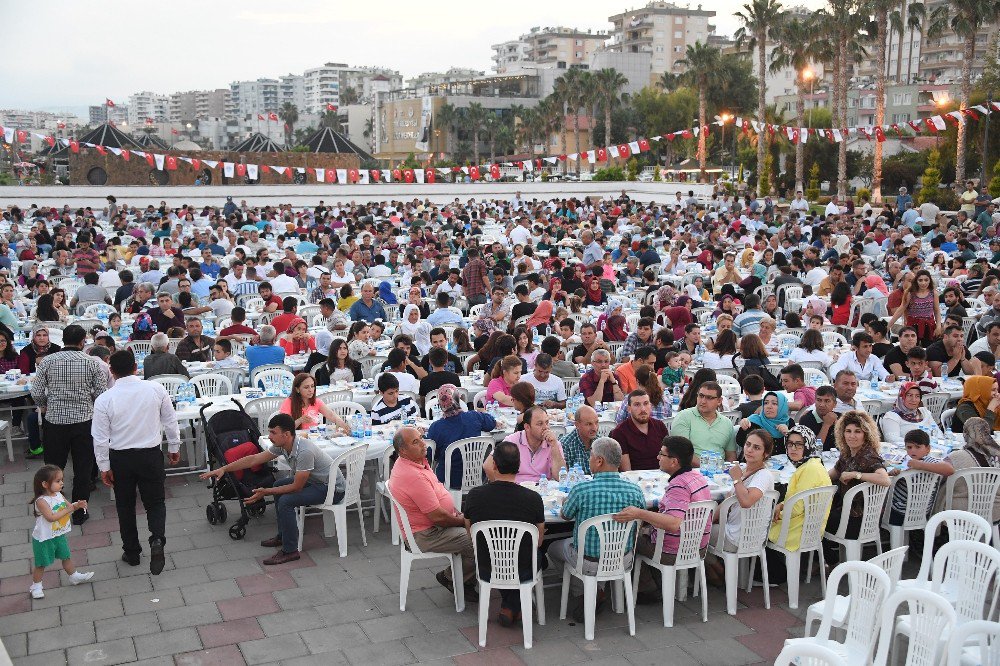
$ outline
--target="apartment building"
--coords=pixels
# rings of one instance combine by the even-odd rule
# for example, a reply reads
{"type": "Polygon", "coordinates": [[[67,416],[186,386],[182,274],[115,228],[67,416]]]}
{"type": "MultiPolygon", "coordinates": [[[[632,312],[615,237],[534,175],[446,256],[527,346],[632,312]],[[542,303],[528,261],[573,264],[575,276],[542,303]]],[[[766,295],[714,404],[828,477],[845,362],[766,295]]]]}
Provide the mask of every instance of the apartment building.
{"type": "Polygon", "coordinates": [[[173,93],[169,96],[168,117],[171,122],[178,123],[210,117],[224,117],[229,103],[231,91],[225,88],[211,90],[203,90],[173,93]]]}
{"type": "Polygon", "coordinates": [[[694,9],[662,0],[655,0],[640,8],[629,10],[609,17],[612,27],[608,48],[613,51],[651,54],[650,82],[656,82],[664,72],[679,73],[684,69],[676,63],[685,57],[687,46],[699,42],[707,44],[715,28],[710,22],[716,15],[715,10],[703,10],[701,3],[694,9]]]}
{"type": "MultiPolygon", "coordinates": [[[[165,122],[169,120],[169,96],[144,91],[128,96],[127,122],[131,127],[139,127],[144,125],[147,117],[157,122],[165,122]]],[[[109,116],[113,115],[113,107],[109,112],[109,116]]]]}
{"type": "Polygon", "coordinates": [[[563,69],[585,66],[590,60],[593,54],[603,48],[609,37],[606,32],[562,27],[534,27],[528,33],[521,35],[518,39],[493,45],[493,70],[499,74],[510,73],[533,67],[563,69]]]}

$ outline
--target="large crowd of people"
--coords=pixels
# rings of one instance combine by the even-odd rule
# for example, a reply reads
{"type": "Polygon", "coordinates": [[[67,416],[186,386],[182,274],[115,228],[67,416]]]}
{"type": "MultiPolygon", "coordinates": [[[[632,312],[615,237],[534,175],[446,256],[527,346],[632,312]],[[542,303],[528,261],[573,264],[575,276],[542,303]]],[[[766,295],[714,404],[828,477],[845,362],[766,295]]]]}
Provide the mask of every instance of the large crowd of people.
{"type": "MultiPolygon", "coordinates": [[[[229,199],[220,207],[120,204],[111,196],[105,209],[54,207],[4,210],[0,230],[0,367],[30,376],[30,393],[9,402],[28,442],[27,454],[60,468],[73,456],[72,522],[81,524],[98,469],[108,483],[131,482],[154,507],[163,500],[131,471],[137,459],[116,450],[152,446],[108,429],[106,392],[135,371],[130,342],[149,341],[141,376],[188,375],[193,362],[247,370],[305,356],[281,414],[269,421],[270,449],[221,469],[233,470],[284,458],[292,474],[252,497],[277,496],[278,535],[264,543],[279,550],[266,564],[296,560],[300,541],[293,511],[327,495],[331,457],[297,433],[325,420],[350,433],[350,426],[315,397],[319,388],[375,378],[378,394],[370,412],[376,424],[397,424],[389,488],[405,511],[420,549],[462,554],[467,599],[475,597],[471,524],[506,518],[550,528],[539,561],[557,568],[583,554],[588,567],[600,556],[596,536],[578,534],[571,526],[604,513],[645,524],[636,549],[648,557],[661,529],[665,558],[675,556],[683,513],[691,503],[710,498],[704,463],[716,459],[730,475],[736,502],[724,525],[706,525],[702,549],[717,540],[727,550],[740,540],[743,513],[776,490],[783,499],[810,487],[837,486],[826,529],[835,530],[846,515],[848,539],[860,529],[861,509],[840,510],[847,491],[861,483],[888,486],[900,468],[927,470],[943,478],[968,466],[1000,467],[1000,388],[995,370],[1000,351],[1000,214],[985,195],[954,216],[918,207],[904,188],[891,206],[828,206],[811,212],[799,193],[791,206],[723,193],[642,203],[629,197],[483,200],[258,207],[229,199]],[[454,442],[499,428],[490,404],[517,415],[484,464],[488,484],[467,494],[463,510],[448,490],[461,487],[461,460],[456,457],[445,479],[445,449],[454,442]],[[540,496],[517,484],[555,478],[568,466],[593,478],[573,488],[560,509],[569,530],[545,523],[540,496]],[[670,480],[655,507],[622,473],[660,469],[670,480]],[[948,418],[924,403],[957,379],[948,418]],[[860,392],[873,382],[894,392],[892,401],[873,408],[860,392]],[[426,433],[408,422],[432,396],[437,416],[426,433]],[[789,483],[776,484],[768,460],[778,455],[794,469],[789,483]],[[932,444],[946,428],[965,441],[943,457],[932,444]],[[471,376],[483,387],[481,402],[461,388],[471,376]],[[906,450],[903,462],[885,459],[888,444],[906,450]],[[573,404],[565,426],[555,427],[554,416],[573,404]],[[94,322],[95,305],[110,308],[110,315],[94,322]]],[[[63,482],[49,469],[35,487],[44,520],[64,518],[49,494],[63,482]]],[[[164,409],[131,420],[129,428],[167,428],[173,457],[176,424],[164,409]]],[[[504,594],[500,620],[509,625],[521,617],[517,595],[504,594]]],[[[659,599],[658,578],[641,572],[640,602],[659,599]]],[[[803,514],[792,512],[784,547],[795,551],[803,514]]],[[[905,485],[897,485],[891,501],[895,513],[906,504],[905,485]]],[[[135,534],[125,543],[125,561],[139,562],[135,534]]],[[[768,559],[771,582],[782,581],[782,563],[768,559]]],[[[771,540],[781,531],[781,504],[777,505],[771,540]]],[[[721,584],[722,566],[715,560],[708,575],[721,584]]],[[[161,525],[152,548],[162,559],[161,525]]],[[[450,570],[437,579],[453,589],[450,570]]]]}

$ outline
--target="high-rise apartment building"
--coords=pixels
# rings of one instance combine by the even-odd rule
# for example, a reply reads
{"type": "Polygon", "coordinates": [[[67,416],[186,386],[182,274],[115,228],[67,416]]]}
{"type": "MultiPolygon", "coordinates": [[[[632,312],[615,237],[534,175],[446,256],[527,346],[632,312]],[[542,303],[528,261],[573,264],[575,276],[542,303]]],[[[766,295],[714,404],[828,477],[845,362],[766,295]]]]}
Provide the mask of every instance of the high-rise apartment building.
{"type": "MultiPolygon", "coordinates": [[[[140,127],[144,125],[147,118],[151,119],[156,122],[167,122],[169,118],[169,96],[144,91],[128,96],[128,102],[127,121],[131,127],[140,127]]],[[[113,115],[113,108],[108,115],[113,115]]]]}
{"type": "Polygon", "coordinates": [[[536,67],[563,69],[585,66],[595,52],[603,48],[608,38],[608,34],[602,31],[595,32],[563,27],[534,27],[528,33],[521,35],[518,39],[493,45],[493,70],[499,74],[517,72],[536,67]]]}
{"type": "Polygon", "coordinates": [[[656,0],[642,7],[611,16],[607,19],[613,24],[609,49],[615,51],[651,54],[650,81],[654,82],[664,73],[680,73],[683,68],[677,64],[685,55],[687,46],[700,42],[706,45],[715,28],[709,21],[716,16],[715,10],[703,10],[700,4],[694,9],[662,0],[656,0]]]}
{"type": "Polygon", "coordinates": [[[327,63],[323,66],[309,69],[304,72],[304,99],[303,106],[299,108],[299,112],[316,113],[321,113],[326,110],[329,105],[336,107],[340,106],[341,72],[347,65],[327,63]]]}
{"type": "Polygon", "coordinates": [[[230,98],[228,116],[240,119],[276,111],[280,108],[280,85],[277,79],[260,78],[252,81],[238,81],[230,84],[230,98]]]}
{"type": "Polygon", "coordinates": [[[171,122],[177,123],[212,117],[224,117],[229,104],[230,90],[225,88],[211,90],[203,90],[173,93],[169,97],[168,115],[171,122]]]}

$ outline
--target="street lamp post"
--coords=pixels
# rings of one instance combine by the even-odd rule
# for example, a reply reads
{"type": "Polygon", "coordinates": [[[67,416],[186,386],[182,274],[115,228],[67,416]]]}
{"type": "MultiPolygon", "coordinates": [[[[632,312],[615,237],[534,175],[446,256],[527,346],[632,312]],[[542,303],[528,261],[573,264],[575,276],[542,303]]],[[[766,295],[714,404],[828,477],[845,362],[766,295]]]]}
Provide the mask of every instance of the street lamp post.
{"type": "MultiPolygon", "coordinates": [[[[941,97],[933,101],[940,111],[950,102],[950,97],[946,94],[941,97]]],[[[939,149],[940,145],[940,139],[941,137],[940,132],[935,132],[935,149],[939,149]]]]}
{"type": "MultiPolygon", "coordinates": [[[[727,123],[735,117],[731,114],[725,113],[720,114],[721,128],[722,126],[721,135],[720,146],[722,158],[722,163],[724,164],[724,159],[726,150],[725,137],[725,128],[727,123]]],[[[731,179],[733,176],[732,172],[730,172],[731,179]]],[[[735,134],[735,127],[734,132],[735,134]]]]}
{"type": "MultiPolygon", "coordinates": [[[[816,78],[815,73],[811,68],[807,68],[802,71],[801,76],[803,80],[808,80],[810,84],[810,101],[812,102],[815,78],[816,78]]],[[[810,112],[807,124],[807,131],[811,129],[811,118],[812,114],[810,112]]]]}

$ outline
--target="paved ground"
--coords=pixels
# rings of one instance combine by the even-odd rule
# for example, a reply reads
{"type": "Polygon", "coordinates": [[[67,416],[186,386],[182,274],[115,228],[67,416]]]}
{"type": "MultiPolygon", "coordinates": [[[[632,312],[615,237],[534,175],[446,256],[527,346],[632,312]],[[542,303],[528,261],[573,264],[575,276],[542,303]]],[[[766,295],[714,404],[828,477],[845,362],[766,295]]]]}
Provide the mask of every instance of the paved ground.
{"type": "Polygon", "coordinates": [[[168,481],[167,565],[161,576],[149,576],[146,556],[137,568],[122,563],[116,513],[108,491],[102,487],[91,499],[90,520],[70,538],[74,560],[81,569],[96,571],[94,582],[73,587],[55,567],[46,573],[46,598],[33,602],[26,591],[30,581],[30,480],[39,463],[19,461],[0,467],[3,482],[0,486],[0,637],[15,664],[244,664],[389,664],[428,663],[503,666],[520,663],[554,665],[588,661],[639,664],[751,664],[772,662],[786,637],[801,634],[805,606],[819,598],[819,584],[805,585],[799,611],[789,611],[783,587],[772,591],[770,611],[764,608],[760,589],[741,594],[737,616],[726,615],[723,590],[710,589],[709,622],[700,622],[700,599],[677,603],[674,628],[664,629],[659,605],[638,607],[636,636],[628,636],[626,616],[607,611],[598,618],[595,642],[584,641],[583,626],[558,619],[558,588],[547,590],[547,626],[536,626],[534,648],[524,651],[519,626],[511,631],[491,621],[485,649],[477,646],[477,606],[470,603],[463,614],[455,614],[452,596],[435,582],[432,568],[417,568],[411,576],[407,612],[398,612],[398,547],[391,546],[387,530],[373,535],[368,515],[368,546],[362,548],[356,515],[349,516],[349,557],[339,558],[335,538],[323,539],[319,519],[307,521],[306,553],[299,562],[268,568],[260,563],[270,552],[257,544],[274,533],[274,513],[251,523],[245,541],[231,541],[226,526],[209,526],[203,509],[211,494],[191,477],[168,481]]]}

